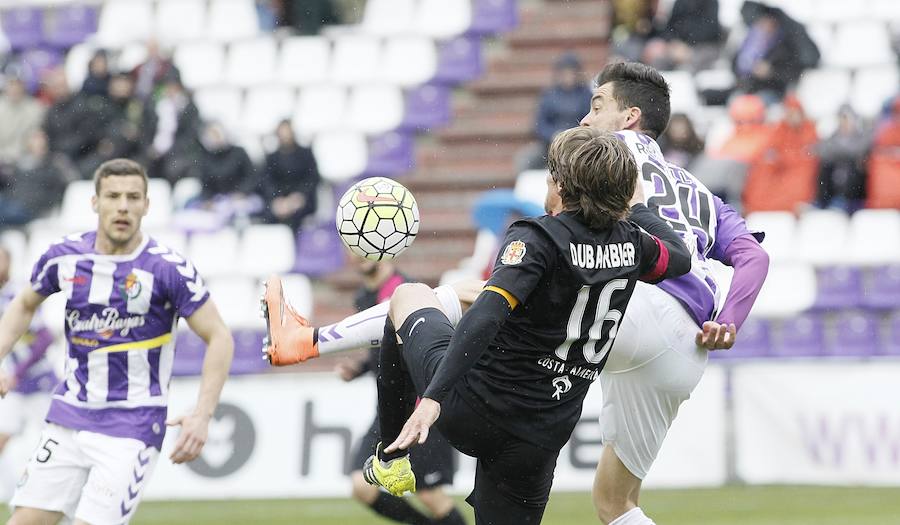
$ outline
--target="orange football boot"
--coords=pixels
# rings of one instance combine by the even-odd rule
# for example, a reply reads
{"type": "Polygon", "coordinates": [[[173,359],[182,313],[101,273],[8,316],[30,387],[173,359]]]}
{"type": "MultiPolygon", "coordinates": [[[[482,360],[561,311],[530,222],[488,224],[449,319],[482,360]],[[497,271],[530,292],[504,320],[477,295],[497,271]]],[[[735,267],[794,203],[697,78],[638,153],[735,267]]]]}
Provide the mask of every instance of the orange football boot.
{"type": "Polygon", "coordinates": [[[263,341],[263,346],[262,350],[267,360],[274,366],[283,366],[296,364],[319,356],[317,344],[314,339],[315,328],[311,326],[307,320],[296,312],[284,298],[281,280],[278,276],[272,275],[265,281],[265,291],[261,301],[262,314],[266,322],[267,334],[263,341]]]}

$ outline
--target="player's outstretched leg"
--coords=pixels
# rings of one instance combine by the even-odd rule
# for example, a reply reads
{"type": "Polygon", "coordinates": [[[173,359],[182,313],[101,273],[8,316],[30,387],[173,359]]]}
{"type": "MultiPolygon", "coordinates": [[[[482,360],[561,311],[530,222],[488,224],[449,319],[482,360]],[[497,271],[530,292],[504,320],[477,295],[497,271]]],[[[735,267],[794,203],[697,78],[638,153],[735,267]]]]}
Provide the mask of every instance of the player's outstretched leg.
{"type": "Polygon", "coordinates": [[[595,509],[600,520],[607,525],[654,525],[653,521],[644,514],[638,505],[638,501],[642,480],[631,473],[618,457],[612,446],[607,445],[603,447],[592,490],[592,497],[595,509]]]}
{"type": "Polygon", "coordinates": [[[284,299],[281,279],[274,275],[268,278],[265,283],[265,291],[261,303],[262,314],[266,322],[266,328],[267,334],[263,343],[263,350],[265,357],[272,365],[279,366],[292,365],[313,358],[318,357],[319,353],[315,335],[315,328],[311,327],[308,321],[297,313],[284,299]]]}

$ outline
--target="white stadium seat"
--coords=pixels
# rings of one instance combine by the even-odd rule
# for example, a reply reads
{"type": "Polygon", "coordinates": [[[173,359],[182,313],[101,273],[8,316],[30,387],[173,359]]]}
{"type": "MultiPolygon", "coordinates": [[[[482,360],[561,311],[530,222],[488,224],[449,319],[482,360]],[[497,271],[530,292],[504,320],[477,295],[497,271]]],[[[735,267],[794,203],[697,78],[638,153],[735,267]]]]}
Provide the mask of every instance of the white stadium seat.
{"type": "Polygon", "coordinates": [[[96,194],[93,182],[89,180],[78,180],[69,183],[64,192],[60,215],[60,223],[70,232],[86,230],[96,227],[97,216],[91,209],[91,197],[96,194]]]}
{"type": "Polygon", "coordinates": [[[300,137],[307,138],[319,132],[338,128],[343,122],[347,96],[345,89],[334,86],[325,85],[309,87],[301,90],[292,122],[296,132],[300,137]]]}
{"type": "Polygon", "coordinates": [[[156,178],[150,178],[148,184],[148,197],[150,201],[150,207],[148,213],[142,221],[142,225],[151,228],[163,228],[169,225],[172,215],[173,208],[171,187],[168,181],[156,178]]]}
{"type": "Polygon", "coordinates": [[[449,39],[464,33],[471,26],[472,9],[470,0],[420,0],[415,19],[414,27],[418,33],[432,38],[436,40],[449,39]]]}
{"type": "Polygon", "coordinates": [[[827,62],[833,66],[853,68],[892,64],[896,60],[890,46],[890,38],[884,21],[870,20],[872,21],[858,21],[841,23],[837,26],[831,52],[827,62]]]}
{"type": "MultiPolygon", "coordinates": [[[[95,221],[91,227],[81,229],[64,227],[59,225],[32,229],[29,234],[27,249],[25,258],[29,271],[35,265],[42,254],[53,244],[63,241],[66,235],[97,228],[95,221]]],[[[90,211],[90,205],[86,206],[90,211]]]]}
{"type": "Polygon", "coordinates": [[[852,93],[850,99],[853,108],[862,116],[869,118],[877,116],[886,101],[900,90],[900,77],[897,66],[892,64],[875,67],[870,67],[857,70],[854,77],[852,93]]]}
{"type": "Polygon", "coordinates": [[[248,91],[242,119],[242,129],[246,131],[260,135],[273,133],[278,123],[282,120],[291,118],[296,102],[296,95],[293,88],[276,86],[261,86],[248,91]]]}
{"type": "Polygon", "coordinates": [[[291,273],[282,275],[282,285],[286,298],[289,298],[289,302],[299,314],[309,319],[313,317],[313,296],[312,287],[310,281],[306,276],[301,274],[291,273]]]}
{"type": "Polygon", "coordinates": [[[250,40],[242,41],[231,44],[226,63],[225,81],[229,84],[242,87],[265,85],[271,83],[275,72],[277,52],[277,46],[274,38],[269,36],[250,40]]]}
{"type": "Polygon", "coordinates": [[[842,69],[815,69],[804,72],[798,85],[797,94],[807,114],[814,119],[835,114],[841,105],[848,101],[851,81],[849,71],[842,69]]]}
{"type": "Polygon", "coordinates": [[[402,91],[396,87],[384,85],[362,85],[354,88],[349,97],[346,121],[352,129],[368,134],[379,134],[396,128],[402,121],[404,114],[404,100],[402,91]]]}
{"type": "Polygon", "coordinates": [[[232,138],[234,143],[244,149],[253,163],[261,166],[265,159],[266,151],[263,142],[264,135],[257,134],[246,130],[239,130],[232,138]]]}
{"type": "Polygon", "coordinates": [[[319,36],[310,36],[306,37],[289,37],[282,42],[277,68],[277,80],[286,84],[300,86],[324,82],[327,78],[331,54],[331,41],[319,36]]]}
{"type": "Polygon", "coordinates": [[[751,315],[769,318],[783,318],[793,316],[810,308],[814,303],[817,291],[815,272],[811,266],[804,264],[771,264],[766,280],[751,310],[751,315]]]}
{"type": "MultiPolygon", "coordinates": [[[[845,0],[815,0],[813,8],[809,13],[808,21],[820,21],[832,23],[840,23],[865,17],[868,10],[867,6],[861,5],[865,2],[849,2],[845,0]]],[[[788,5],[792,2],[787,2],[788,5]]]]}
{"type": "Polygon", "coordinates": [[[818,23],[809,24],[806,29],[808,34],[818,48],[821,56],[822,62],[826,62],[830,59],[834,34],[834,25],[826,22],[816,22],[818,23]]]}
{"type": "Polygon", "coordinates": [[[238,241],[238,236],[235,230],[227,228],[213,233],[196,233],[191,236],[188,242],[187,256],[195,265],[204,277],[218,276],[235,273],[236,268],[238,241]]]}
{"type": "Polygon", "coordinates": [[[770,257],[771,261],[776,262],[790,260],[793,255],[793,247],[796,231],[796,217],[790,212],[776,211],[772,212],[755,212],[746,217],[748,228],[754,231],[761,231],[765,233],[765,238],[762,245],[770,257]]]}
{"type": "Polygon", "coordinates": [[[177,47],[173,58],[176,65],[179,69],[185,86],[194,89],[206,86],[219,85],[222,81],[225,64],[225,55],[223,46],[212,42],[198,42],[183,44],[177,47]]]}
{"type": "Polygon", "coordinates": [[[156,15],[156,36],[162,43],[170,45],[179,44],[186,41],[195,40],[202,37],[207,17],[205,0],[158,0],[156,15]]]}
{"type": "Polygon", "coordinates": [[[96,39],[101,46],[117,48],[131,42],[148,40],[153,34],[154,29],[153,24],[155,18],[153,12],[153,3],[149,0],[109,0],[104,2],[100,14],[96,39]]]}
{"type": "Polygon", "coordinates": [[[411,32],[414,28],[414,20],[416,5],[416,0],[368,0],[366,3],[361,26],[364,32],[379,36],[401,35],[411,32]]]}
{"type": "Polygon", "coordinates": [[[804,213],[799,219],[794,247],[796,260],[818,266],[826,266],[846,263],[847,259],[845,251],[849,221],[846,214],[842,211],[830,210],[812,210],[804,213]]]}
{"type": "Polygon", "coordinates": [[[517,176],[514,188],[514,196],[519,199],[536,204],[543,207],[545,201],[547,190],[547,186],[546,179],[549,174],[548,170],[540,169],[542,170],[527,170],[522,172],[517,176]]]}
{"type": "Polygon", "coordinates": [[[139,65],[146,61],[148,55],[146,42],[133,42],[123,47],[116,58],[114,67],[120,71],[130,71],[139,65]]]}
{"type": "Polygon", "coordinates": [[[411,87],[425,83],[433,77],[436,71],[438,59],[437,52],[434,42],[430,38],[412,36],[390,38],[385,44],[383,62],[381,69],[381,76],[384,81],[403,87],[411,87]]]}
{"type": "Polygon", "coordinates": [[[900,242],[895,241],[900,238],[900,214],[897,210],[881,209],[865,209],[857,212],[851,217],[848,243],[846,251],[849,263],[861,265],[883,265],[900,263],[900,242]]]}
{"type": "Polygon", "coordinates": [[[194,100],[203,119],[207,121],[219,121],[230,131],[237,129],[241,123],[243,95],[240,88],[219,86],[198,89],[194,94],[194,100]]]}
{"type": "Polygon", "coordinates": [[[312,148],[317,161],[319,171],[323,178],[331,182],[340,182],[348,180],[363,173],[367,165],[368,157],[368,149],[364,134],[344,131],[331,131],[321,133],[316,136],[312,144],[312,148]]]}
{"type": "Polygon", "coordinates": [[[245,38],[251,38],[259,34],[259,22],[254,0],[211,0],[208,14],[207,37],[224,42],[229,42],[245,38]]]}
{"type": "Polygon", "coordinates": [[[173,207],[176,209],[183,209],[188,202],[201,194],[202,190],[202,184],[198,178],[192,177],[185,177],[176,182],[172,190],[172,195],[173,207]]]}
{"type": "Polygon", "coordinates": [[[895,0],[870,0],[872,3],[871,11],[872,17],[878,20],[891,21],[891,22],[900,21],[900,3],[895,0]]]}
{"type": "Polygon", "coordinates": [[[91,57],[96,49],[94,45],[82,42],[72,47],[67,54],[65,59],[64,70],[69,88],[74,92],[80,90],[87,73],[88,65],[91,57]]]}
{"type": "Polygon", "coordinates": [[[28,265],[26,260],[28,249],[27,237],[23,231],[19,230],[10,229],[0,233],[0,243],[7,251],[10,257],[11,264],[10,271],[10,278],[15,283],[21,283],[25,282],[29,279],[32,268],[28,265]]]}
{"type": "Polygon", "coordinates": [[[239,248],[238,263],[241,272],[247,275],[258,277],[265,277],[272,273],[281,274],[289,271],[293,267],[295,256],[295,235],[291,227],[281,224],[261,224],[259,225],[251,225],[243,230],[239,248]]]}
{"type": "Polygon", "coordinates": [[[185,254],[187,246],[187,237],[185,233],[174,228],[162,228],[156,229],[152,228],[148,228],[144,231],[159,244],[179,254],[185,254]]]}
{"type": "Polygon", "coordinates": [[[674,113],[680,112],[689,114],[700,107],[700,102],[693,79],[692,74],[686,71],[665,71],[661,73],[669,84],[671,92],[670,99],[671,111],[674,113]]]}
{"type": "Polygon", "coordinates": [[[364,83],[376,78],[381,64],[381,43],[378,38],[356,34],[351,34],[335,39],[330,74],[329,78],[332,82],[344,85],[354,85],[364,83]]]}
{"type": "Polygon", "coordinates": [[[260,290],[259,283],[252,278],[231,275],[209,278],[206,282],[210,293],[210,297],[215,303],[225,323],[232,328],[252,328],[260,326],[261,320],[259,316],[259,305],[258,298],[260,290]]]}

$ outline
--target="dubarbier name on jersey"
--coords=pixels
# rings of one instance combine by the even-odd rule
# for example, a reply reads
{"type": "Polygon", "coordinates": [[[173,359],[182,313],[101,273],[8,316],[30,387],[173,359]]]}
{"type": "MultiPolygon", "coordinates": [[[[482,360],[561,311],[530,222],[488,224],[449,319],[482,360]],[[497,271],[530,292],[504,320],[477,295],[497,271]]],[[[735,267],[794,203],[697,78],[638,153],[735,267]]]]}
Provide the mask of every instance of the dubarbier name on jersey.
{"type": "Polygon", "coordinates": [[[635,265],[635,248],[632,242],[625,242],[600,245],[570,243],[570,252],[573,265],[579,267],[587,269],[596,269],[615,268],[631,266],[635,265]]]}

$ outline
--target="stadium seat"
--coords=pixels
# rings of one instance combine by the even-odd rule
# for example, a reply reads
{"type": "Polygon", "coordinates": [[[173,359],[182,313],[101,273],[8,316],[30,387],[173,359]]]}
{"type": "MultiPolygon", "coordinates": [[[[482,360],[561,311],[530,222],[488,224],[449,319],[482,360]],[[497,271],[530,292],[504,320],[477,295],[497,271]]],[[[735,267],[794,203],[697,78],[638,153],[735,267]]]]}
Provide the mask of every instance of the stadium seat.
{"type": "Polygon", "coordinates": [[[256,328],[260,327],[259,308],[259,286],[257,281],[252,278],[229,275],[210,278],[206,280],[210,295],[226,324],[231,328],[256,328]]]}
{"type": "Polygon", "coordinates": [[[810,16],[805,20],[810,21],[840,24],[851,20],[855,20],[866,17],[868,9],[859,4],[848,3],[844,0],[815,0],[814,7],[809,14],[810,16]]]}
{"type": "Polygon", "coordinates": [[[778,263],[791,260],[794,254],[794,238],[796,230],[796,220],[793,214],[789,212],[756,212],[747,216],[747,225],[751,230],[764,232],[766,236],[762,244],[773,263],[778,263]]]}
{"type": "Polygon", "coordinates": [[[43,27],[43,42],[59,49],[68,49],[74,45],[84,41],[96,32],[98,27],[98,8],[94,6],[77,4],[65,5],[67,4],[57,5],[44,12],[43,27]]]}
{"type": "Polygon", "coordinates": [[[308,139],[320,132],[336,129],[343,126],[346,101],[347,97],[345,89],[339,87],[326,85],[303,88],[299,93],[297,105],[292,122],[296,132],[302,139],[308,139]]]}
{"type": "MultiPolygon", "coordinates": [[[[878,20],[844,22],[837,25],[830,55],[827,59],[827,64],[832,66],[852,68],[893,64],[896,60],[891,50],[890,39],[885,22],[878,20]]],[[[846,4],[849,9],[858,9],[851,4],[846,4]]]]}
{"type": "Polygon", "coordinates": [[[346,249],[342,243],[335,227],[334,217],[332,217],[327,221],[303,228],[300,232],[297,239],[297,255],[295,259],[294,271],[315,278],[340,270],[344,266],[346,249]]]}
{"type": "Polygon", "coordinates": [[[158,0],[156,15],[156,37],[165,45],[176,45],[186,41],[196,40],[202,38],[206,20],[206,2],[202,0],[158,0]]]}
{"type": "Polygon", "coordinates": [[[145,229],[145,233],[154,239],[157,243],[170,249],[170,250],[183,255],[186,253],[187,243],[187,237],[183,232],[170,227],[165,228],[149,228],[145,229]]]}
{"type": "MultiPolygon", "coordinates": [[[[29,233],[25,261],[30,271],[41,256],[51,245],[62,241],[65,236],[78,232],[87,230],[92,228],[81,228],[81,229],[49,224],[47,225],[31,229],[29,233]]],[[[86,207],[90,210],[90,206],[86,207]]],[[[93,224],[93,228],[97,225],[93,224]]]]}
{"type": "Polygon", "coordinates": [[[766,280],[750,314],[765,318],[788,317],[807,310],[814,304],[816,293],[816,283],[815,274],[811,266],[803,264],[791,263],[771,264],[766,280]]]}
{"type": "Polygon", "coordinates": [[[446,85],[430,84],[425,84],[405,91],[405,103],[404,118],[399,128],[406,130],[426,130],[444,125],[450,121],[451,115],[450,90],[446,85]]]}
{"type": "Polygon", "coordinates": [[[282,41],[276,75],[278,81],[289,85],[302,86],[324,82],[327,77],[331,53],[331,44],[328,39],[318,36],[310,36],[308,37],[289,37],[282,41]]]}
{"type": "Polygon", "coordinates": [[[815,22],[807,25],[806,29],[808,34],[819,49],[822,62],[827,62],[831,54],[832,46],[834,35],[834,25],[827,22],[815,22]]]}
{"type": "Polygon", "coordinates": [[[396,128],[403,121],[404,102],[403,95],[400,89],[386,85],[358,85],[351,91],[348,102],[346,124],[352,129],[369,135],[387,132],[396,128]]]}
{"type": "Polygon", "coordinates": [[[845,266],[820,268],[816,269],[817,295],[813,308],[817,310],[838,310],[846,308],[855,308],[861,304],[862,286],[862,274],[858,268],[845,266]]]}
{"type": "Polygon", "coordinates": [[[197,106],[202,118],[206,121],[217,121],[222,123],[228,130],[233,131],[240,127],[242,120],[243,97],[240,88],[220,86],[211,86],[196,90],[194,94],[194,101],[197,106]]]}
{"type": "Polygon", "coordinates": [[[880,310],[887,309],[894,309],[900,307],[900,265],[894,264],[872,268],[866,271],[863,278],[864,287],[862,299],[862,304],[867,308],[880,310]]]}
{"type": "Polygon", "coordinates": [[[472,21],[471,0],[420,0],[415,19],[414,27],[418,33],[436,40],[448,39],[464,33],[470,26],[472,21]]]}
{"type": "Polygon", "coordinates": [[[91,197],[95,195],[95,188],[93,182],[89,180],[78,180],[69,183],[64,193],[60,213],[60,223],[70,232],[86,230],[96,226],[97,217],[90,207],[91,197]]]}
{"type": "Polygon", "coordinates": [[[870,0],[871,4],[871,12],[874,19],[892,22],[900,21],[900,4],[894,0],[870,0]]]}
{"type": "Polygon", "coordinates": [[[368,160],[365,172],[366,176],[380,176],[393,177],[409,171],[414,168],[415,161],[413,137],[409,134],[397,131],[393,131],[374,137],[369,141],[368,150],[368,160]]]}
{"type": "Polygon", "coordinates": [[[269,85],[274,78],[277,54],[277,46],[274,37],[269,36],[260,38],[232,43],[227,58],[225,80],[228,84],[241,87],[245,87],[269,85]]]}
{"type": "Polygon", "coordinates": [[[795,259],[818,266],[845,264],[847,260],[845,252],[849,222],[845,212],[833,210],[812,210],[804,213],[799,220],[795,244],[795,259]]]}
{"type": "Polygon", "coordinates": [[[900,211],[888,209],[865,209],[857,212],[850,219],[849,241],[846,253],[850,263],[863,266],[894,264],[900,263],[900,242],[885,242],[885,239],[900,239],[900,211]]]}
{"type": "Polygon", "coordinates": [[[331,131],[318,134],[311,145],[317,161],[319,171],[322,177],[331,182],[343,182],[363,173],[368,162],[367,145],[364,135],[360,133],[344,131],[331,131]]]}
{"type": "Polygon", "coordinates": [[[287,272],[293,267],[295,254],[295,235],[290,227],[282,224],[258,224],[249,226],[243,230],[238,253],[238,267],[241,273],[249,276],[263,278],[273,273],[280,274],[287,272]]]}
{"type": "Polygon", "coordinates": [[[182,82],[191,89],[221,84],[225,63],[225,54],[222,46],[213,42],[197,42],[183,44],[177,47],[173,57],[176,65],[180,69],[182,82]]]}
{"type": "Polygon", "coordinates": [[[884,106],[885,102],[896,94],[900,85],[900,74],[896,65],[883,65],[876,67],[870,67],[857,70],[855,74],[850,101],[854,109],[862,116],[870,119],[876,117],[884,106]]]}
{"type": "Polygon", "coordinates": [[[717,351],[708,353],[711,359],[750,359],[764,357],[768,356],[771,343],[771,326],[768,320],[756,317],[749,317],[741,327],[740,331],[733,348],[726,351],[717,351]]]}
{"type": "Polygon", "coordinates": [[[299,314],[309,319],[313,318],[314,312],[314,306],[312,286],[309,278],[302,274],[296,273],[289,273],[281,276],[283,289],[286,297],[288,297],[291,305],[299,314]]]}
{"type": "Polygon", "coordinates": [[[387,36],[407,34],[414,29],[414,18],[416,10],[416,0],[366,0],[361,26],[364,32],[377,36],[387,36]]]}
{"type": "Polygon", "coordinates": [[[239,130],[232,137],[234,143],[244,149],[251,161],[257,165],[261,165],[265,162],[266,151],[264,140],[269,137],[274,138],[271,133],[261,135],[248,130],[239,130]]]}
{"type": "Polygon", "coordinates": [[[271,86],[259,86],[248,91],[241,120],[242,130],[260,135],[273,133],[278,123],[282,120],[291,118],[293,109],[296,104],[296,96],[293,87],[271,86]]]}
{"type": "Polygon", "coordinates": [[[208,22],[206,35],[211,39],[223,42],[231,42],[236,40],[255,37],[259,32],[259,23],[257,11],[253,0],[210,0],[207,22],[208,22]]]}
{"type": "Polygon", "coordinates": [[[115,61],[115,67],[120,71],[130,71],[145,61],[148,55],[146,43],[141,42],[134,42],[124,46],[120,51],[115,61]]]}
{"type": "Polygon", "coordinates": [[[807,114],[814,119],[836,114],[840,106],[848,101],[850,93],[850,75],[848,71],[843,69],[816,69],[804,71],[797,88],[797,94],[807,114]]]}
{"type": "Polygon", "coordinates": [[[518,24],[518,9],[517,0],[473,0],[472,5],[471,23],[466,33],[481,35],[491,35],[512,29],[518,24]]]}
{"type": "Polygon", "coordinates": [[[547,190],[547,178],[549,174],[549,170],[527,170],[522,172],[517,176],[514,188],[514,194],[517,198],[543,206],[545,201],[547,190]]]}
{"type": "Polygon", "coordinates": [[[734,73],[729,69],[722,68],[718,69],[711,69],[699,71],[694,75],[694,80],[697,92],[702,92],[705,90],[717,90],[726,91],[734,87],[735,81],[734,73]]]}
{"type": "Polygon", "coordinates": [[[28,264],[27,258],[28,248],[27,237],[23,231],[14,229],[8,229],[0,233],[0,245],[6,249],[12,262],[10,269],[10,278],[13,283],[22,283],[27,282],[30,276],[32,268],[28,264]]]}
{"type": "Polygon", "coordinates": [[[378,76],[382,62],[382,46],[379,38],[358,34],[349,34],[337,38],[334,43],[333,53],[329,80],[334,83],[347,86],[359,85],[369,82],[378,76]]]}
{"type": "Polygon", "coordinates": [[[664,71],[661,72],[668,83],[671,91],[670,102],[672,113],[678,112],[690,114],[701,106],[692,74],[686,71],[664,71]]]}
{"type": "Polygon", "coordinates": [[[812,313],[804,313],[785,319],[779,323],[779,329],[773,338],[770,353],[774,357],[809,357],[822,355],[825,350],[825,326],[823,318],[819,315],[812,313]]]}
{"type": "Polygon", "coordinates": [[[148,197],[150,201],[149,211],[142,221],[142,225],[151,228],[164,228],[170,224],[173,208],[172,202],[171,187],[167,180],[156,178],[151,178],[148,182],[148,197]]]}
{"type": "Polygon", "coordinates": [[[866,312],[855,310],[847,310],[838,313],[831,324],[830,337],[826,338],[825,354],[830,356],[853,357],[868,357],[877,353],[877,349],[880,345],[880,336],[879,317],[866,312]]]}
{"type": "Polygon", "coordinates": [[[152,37],[155,29],[154,22],[153,3],[149,0],[106,0],[101,10],[96,39],[100,46],[117,48],[131,42],[145,41],[152,37]]]}
{"type": "Polygon", "coordinates": [[[383,63],[380,69],[381,73],[381,80],[405,88],[413,87],[425,83],[434,77],[437,67],[437,52],[434,42],[428,38],[412,36],[393,37],[387,40],[384,49],[383,63]]]}
{"type": "Polygon", "coordinates": [[[35,91],[39,89],[41,80],[45,78],[46,74],[63,63],[63,57],[62,52],[56,49],[47,47],[40,47],[25,50],[18,55],[17,60],[22,69],[22,77],[30,91],[35,91]]]}
{"type": "Polygon", "coordinates": [[[191,236],[188,242],[188,251],[187,255],[204,277],[212,277],[226,275],[235,273],[237,261],[238,236],[235,230],[226,228],[212,233],[196,233],[191,236]]]}
{"type": "Polygon", "coordinates": [[[438,67],[433,81],[447,84],[456,84],[472,80],[480,76],[484,68],[481,44],[479,38],[463,35],[440,43],[438,47],[438,67]]]}
{"type": "Polygon", "coordinates": [[[199,179],[192,177],[185,177],[177,181],[172,188],[172,195],[173,207],[179,210],[184,208],[187,203],[200,195],[202,191],[202,185],[199,179]]]}
{"type": "Polygon", "coordinates": [[[888,315],[885,321],[886,323],[885,336],[882,340],[882,344],[878,345],[877,352],[880,355],[886,355],[896,357],[900,357],[900,309],[888,315]]]}
{"type": "Polygon", "coordinates": [[[42,40],[43,11],[40,7],[23,5],[4,10],[0,15],[3,31],[11,47],[15,50],[29,49],[38,46],[42,40]]]}
{"type": "Polygon", "coordinates": [[[84,43],[73,46],[66,55],[64,66],[65,74],[69,88],[74,91],[80,90],[87,73],[88,63],[96,48],[92,44],[84,43]]]}

